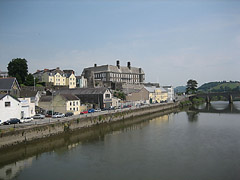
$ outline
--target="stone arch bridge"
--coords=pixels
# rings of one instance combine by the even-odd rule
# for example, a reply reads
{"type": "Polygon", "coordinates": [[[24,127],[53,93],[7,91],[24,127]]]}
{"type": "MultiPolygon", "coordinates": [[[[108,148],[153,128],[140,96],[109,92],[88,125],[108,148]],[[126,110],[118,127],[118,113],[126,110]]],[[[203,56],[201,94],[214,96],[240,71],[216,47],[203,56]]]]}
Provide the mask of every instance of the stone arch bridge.
{"type": "Polygon", "coordinates": [[[189,99],[191,100],[195,97],[201,97],[206,99],[206,103],[210,103],[213,97],[217,97],[221,96],[226,98],[227,100],[228,98],[229,103],[233,103],[233,101],[236,97],[240,97],[240,92],[211,92],[213,93],[209,93],[195,94],[189,95],[189,99]]]}

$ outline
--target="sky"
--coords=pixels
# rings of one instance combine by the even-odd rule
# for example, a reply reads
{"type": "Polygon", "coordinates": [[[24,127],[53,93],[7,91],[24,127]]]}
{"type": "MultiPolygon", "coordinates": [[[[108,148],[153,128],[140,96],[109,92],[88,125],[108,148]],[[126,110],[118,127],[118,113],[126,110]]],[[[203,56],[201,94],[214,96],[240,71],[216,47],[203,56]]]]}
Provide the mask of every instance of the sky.
{"type": "Polygon", "coordinates": [[[117,59],[123,67],[130,61],[132,67],[140,67],[144,70],[147,82],[157,82],[161,85],[171,85],[175,86],[184,85],[190,79],[194,79],[198,82],[199,86],[205,82],[229,80],[240,80],[240,1],[234,0],[138,0],[128,1],[124,0],[0,0],[0,71],[7,71],[8,63],[15,58],[25,58],[28,63],[29,72],[33,73],[40,69],[48,68],[73,69],[77,75],[81,75],[83,68],[98,65],[115,65],[117,59]]]}

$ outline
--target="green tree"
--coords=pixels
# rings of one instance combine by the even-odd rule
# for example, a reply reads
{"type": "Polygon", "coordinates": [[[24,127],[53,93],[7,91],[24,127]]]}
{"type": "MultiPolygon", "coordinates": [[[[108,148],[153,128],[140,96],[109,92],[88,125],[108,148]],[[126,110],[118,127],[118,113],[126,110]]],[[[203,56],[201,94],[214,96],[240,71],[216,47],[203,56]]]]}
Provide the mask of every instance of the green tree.
{"type": "Polygon", "coordinates": [[[34,78],[32,74],[30,73],[29,73],[26,78],[26,80],[24,84],[27,86],[34,86],[34,78]]]}
{"type": "Polygon", "coordinates": [[[14,59],[11,59],[13,60],[9,62],[8,67],[7,66],[9,76],[16,77],[19,84],[21,84],[25,83],[26,78],[28,74],[28,69],[27,60],[25,59],[18,58],[14,59]]]}
{"type": "Polygon", "coordinates": [[[192,94],[196,93],[197,89],[197,84],[198,84],[196,80],[189,79],[191,80],[188,80],[186,88],[186,94],[192,94]]]}

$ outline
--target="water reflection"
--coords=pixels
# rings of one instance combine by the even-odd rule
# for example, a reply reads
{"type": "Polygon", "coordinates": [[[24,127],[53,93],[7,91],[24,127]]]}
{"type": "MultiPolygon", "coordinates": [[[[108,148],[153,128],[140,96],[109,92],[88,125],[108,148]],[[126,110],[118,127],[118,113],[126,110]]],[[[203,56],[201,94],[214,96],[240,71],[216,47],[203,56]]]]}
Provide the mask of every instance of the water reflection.
{"type": "Polygon", "coordinates": [[[204,104],[197,106],[193,106],[188,110],[192,111],[204,113],[240,113],[240,103],[239,101],[235,101],[232,105],[230,102],[230,104],[226,101],[214,101],[216,102],[212,102],[209,104],[204,104]]]}
{"type": "Polygon", "coordinates": [[[196,122],[198,119],[199,112],[197,111],[188,111],[186,112],[188,119],[188,121],[191,122],[196,122]]]}
{"type": "Polygon", "coordinates": [[[33,157],[29,157],[31,158],[28,158],[24,160],[19,161],[11,164],[6,165],[1,168],[0,169],[0,179],[2,179],[9,180],[14,178],[17,177],[18,174],[25,168],[31,166],[33,159],[33,157]]]}
{"type": "MultiPolygon", "coordinates": [[[[141,129],[149,124],[149,121],[153,119],[158,123],[165,122],[169,121],[169,116],[170,111],[163,112],[147,115],[118,122],[114,122],[110,124],[103,124],[87,129],[67,133],[52,137],[51,137],[26,144],[17,146],[3,150],[0,150],[0,179],[11,179],[17,176],[21,171],[24,168],[31,165],[34,156],[36,160],[44,153],[54,153],[59,156],[62,156],[72,150],[84,144],[97,142],[100,141],[104,141],[107,135],[116,135],[128,131],[133,131],[139,129],[141,129]]],[[[177,113],[180,110],[176,110],[177,113]]]]}

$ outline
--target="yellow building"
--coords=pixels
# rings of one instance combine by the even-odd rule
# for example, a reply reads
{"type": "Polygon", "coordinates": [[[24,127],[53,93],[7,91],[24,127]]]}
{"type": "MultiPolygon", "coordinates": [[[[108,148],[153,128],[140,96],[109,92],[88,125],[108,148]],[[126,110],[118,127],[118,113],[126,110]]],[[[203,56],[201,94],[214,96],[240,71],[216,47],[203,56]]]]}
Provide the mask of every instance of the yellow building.
{"type": "Polygon", "coordinates": [[[76,88],[76,77],[73,70],[63,70],[64,74],[65,72],[66,78],[66,85],[70,88],[68,89],[76,88]]]}
{"type": "Polygon", "coordinates": [[[159,87],[161,88],[157,88],[154,86],[150,87],[146,87],[144,88],[148,91],[149,95],[148,93],[149,102],[152,103],[159,103],[165,101],[167,101],[168,95],[167,91],[163,88],[159,87]]]}
{"type": "Polygon", "coordinates": [[[76,88],[76,78],[73,70],[64,70],[62,71],[58,68],[54,69],[45,69],[41,71],[39,70],[35,73],[33,75],[34,77],[39,79],[40,82],[52,83],[55,86],[67,86],[71,89],[72,88],[76,88]]]}
{"type": "Polygon", "coordinates": [[[59,95],[47,96],[42,96],[40,99],[39,103],[39,107],[46,110],[46,111],[50,111],[52,110],[55,112],[65,113],[68,112],[73,112],[74,115],[80,114],[81,109],[79,108],[81,107],[80,100],[77,96],[70,94],[57,94],[59,95]]]}

